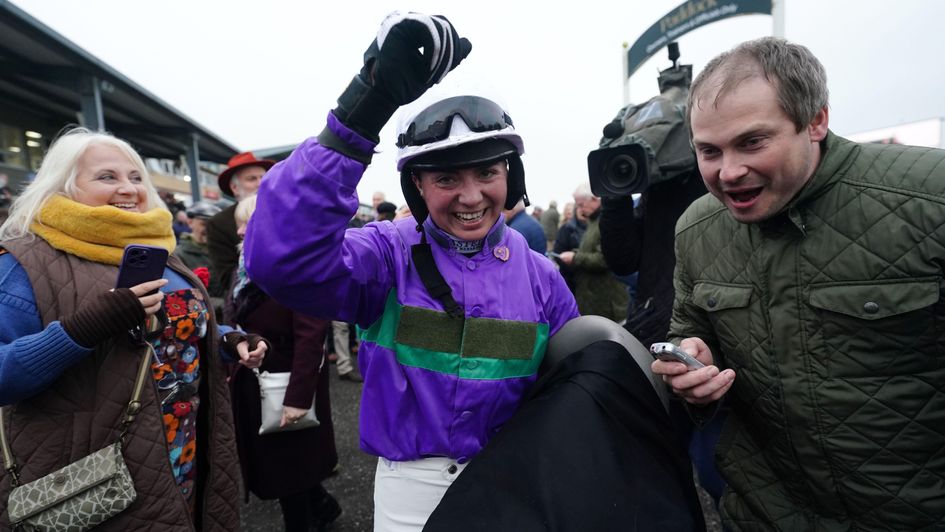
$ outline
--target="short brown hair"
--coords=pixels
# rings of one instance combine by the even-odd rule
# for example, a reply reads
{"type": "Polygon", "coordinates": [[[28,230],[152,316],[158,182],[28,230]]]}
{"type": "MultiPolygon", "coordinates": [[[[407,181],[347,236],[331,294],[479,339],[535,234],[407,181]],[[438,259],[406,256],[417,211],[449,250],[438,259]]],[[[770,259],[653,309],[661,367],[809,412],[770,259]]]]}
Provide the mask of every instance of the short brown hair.
{"type": "Polygon", "coordinates": [[[791,119],[799,132],[810,123],[819,111],[828,105],[829,96],[825,69],[818,59],[804,46],[773,37],[766,37],[743,43],[713,58],[698,75],[692,84],[687,105],[691,137],[691,114],[693,106],[698,104],[703,94],[709,89],[717,89],[712,105],[716,105],[720,99],[746,80],[760,76],[772,84],[776,89],[780,106],[791,119]]]}

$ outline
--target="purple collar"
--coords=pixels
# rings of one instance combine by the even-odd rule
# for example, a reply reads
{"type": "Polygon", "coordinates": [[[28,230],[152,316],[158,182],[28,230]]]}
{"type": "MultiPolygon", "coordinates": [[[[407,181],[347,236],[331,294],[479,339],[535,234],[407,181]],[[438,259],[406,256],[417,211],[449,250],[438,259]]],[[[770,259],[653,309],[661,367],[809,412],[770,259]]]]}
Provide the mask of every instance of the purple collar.
{"type": "MultiPolygon", "coordinates": [[[[423,225],[426,233],[432,239],[442,248],[455,250],[461,253],[465,250],[474,251],[476,248],[475,242],[465,241],[461,240],[439,228],[432,220],[428,215],[423,225]]],[[[488,250],[495,247],[504,237],[506,225],[504,221],[504,215],[501,214],[479,247],[483,250],[488,250]]]]}

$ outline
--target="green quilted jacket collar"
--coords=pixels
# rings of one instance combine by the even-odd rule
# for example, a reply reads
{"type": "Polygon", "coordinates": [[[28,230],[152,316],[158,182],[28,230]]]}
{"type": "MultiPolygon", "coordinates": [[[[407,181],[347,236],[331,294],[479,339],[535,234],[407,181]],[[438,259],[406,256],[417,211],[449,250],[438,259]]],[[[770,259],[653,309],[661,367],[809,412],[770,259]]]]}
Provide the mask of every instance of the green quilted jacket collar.
{"type": "Polygon", "coordinates": [[[847,140],[834,134],[833,132],[828,130],[827,136],[822,143],[822,155],[820,163],[809,181],[793,199],[786,205],[785,210],[790,211],[796,207],[824,193],[843,177],[844,173],[843,169],[859,149],[858,144],[847,140]]]}

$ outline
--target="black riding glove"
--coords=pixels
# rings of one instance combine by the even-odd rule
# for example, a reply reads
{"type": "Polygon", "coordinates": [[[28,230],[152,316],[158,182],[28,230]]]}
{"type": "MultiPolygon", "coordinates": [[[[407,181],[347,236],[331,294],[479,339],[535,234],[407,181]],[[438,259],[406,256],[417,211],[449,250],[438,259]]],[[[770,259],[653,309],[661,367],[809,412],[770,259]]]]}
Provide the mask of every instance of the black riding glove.
{"type": "Polygon", "coordinates": [[[137,296],[129,288],[118,288],[112,291],[104,292],[89,301],[72,315],[61,318],[60,323],[67,334],[78,344],[84,347],[92,348],[112,337],[141,325],[144,321],[146,313],[137,296]]]}
{"type": "Polygon", "coordinates": [[[375,142],[379,142],[379,132],[398,108],[417,99],[429,88],[438,83],[470,53],[472,46],[468,40],[460,37],[447,18],[439,15],[430,16],[418,13],[392,12],[382,23],[376,38],[364,53],[364,67],[338,99],[338,107],[332,112],[340,121],[364,137],[375,142]]]}

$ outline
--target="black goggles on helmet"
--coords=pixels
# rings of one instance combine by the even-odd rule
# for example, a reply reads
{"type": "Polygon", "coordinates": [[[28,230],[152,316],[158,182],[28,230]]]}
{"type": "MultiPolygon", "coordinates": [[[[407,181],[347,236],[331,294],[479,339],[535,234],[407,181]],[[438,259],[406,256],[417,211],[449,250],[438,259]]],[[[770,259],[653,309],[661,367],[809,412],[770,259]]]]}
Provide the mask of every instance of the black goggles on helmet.
{"type": "Polygon", "coordinates": [[[404,132],[398,136],[397,147],[402,148],[410,146],[420,146],[448,138],[454,117],[459,115],[471,131],[476,132],[497,131],[513,125],[512,120],[499,105],[485,98],[474,96],[458,96],[442,100],[426,108],[413,118],[404,132]]]}

